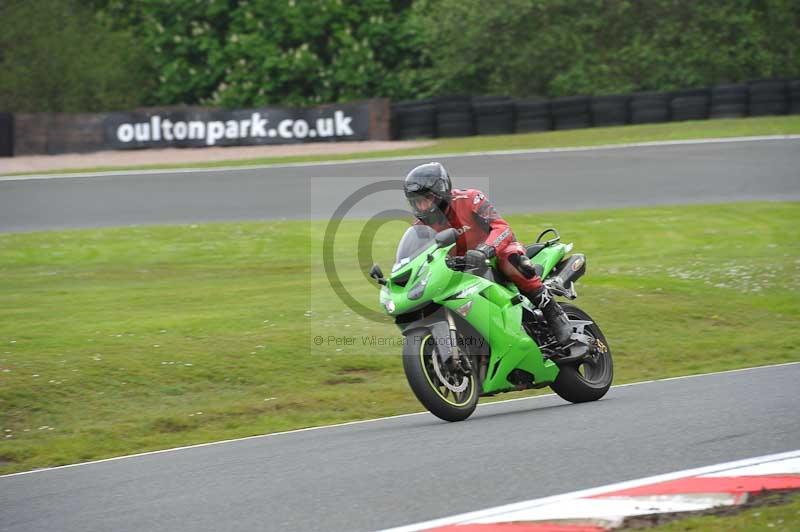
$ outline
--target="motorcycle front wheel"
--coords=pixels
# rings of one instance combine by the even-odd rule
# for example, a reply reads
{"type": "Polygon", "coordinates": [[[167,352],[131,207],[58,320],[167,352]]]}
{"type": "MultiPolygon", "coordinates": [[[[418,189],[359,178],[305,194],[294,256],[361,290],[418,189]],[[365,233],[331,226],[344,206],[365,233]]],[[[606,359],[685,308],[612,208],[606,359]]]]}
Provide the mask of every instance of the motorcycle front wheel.
{"type": "Polygon", "coordinates": [[[476,408],[480,392],[474,369],[466,373],[453,363],[452,358],[443,364],[435,351],[435,345],[429,332],[408,335],[403,349],[403,368],[412,391],[425,408],[441,419],[452,422],[461,421],[468,418],[476,408]]]}

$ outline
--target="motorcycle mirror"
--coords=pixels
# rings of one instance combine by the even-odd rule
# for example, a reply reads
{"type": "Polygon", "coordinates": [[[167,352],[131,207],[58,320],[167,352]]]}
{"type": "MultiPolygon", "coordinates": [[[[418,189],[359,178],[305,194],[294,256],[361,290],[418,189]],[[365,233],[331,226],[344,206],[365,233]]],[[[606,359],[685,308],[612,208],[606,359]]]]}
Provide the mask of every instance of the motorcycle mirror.
{"type": "Polygon", "coordinates": [[[455,228],[450,228],[445,230],[441,231],[436,234],[435,240],[440,247],[443,247],[451,245],[455,243],[457,239],[457,234],[455,228]]]}
{"type": "Polygon", "coordinates": [[[374,264],[370,270],[369,276],[375,279],[379,284],[383,285],[387,284],[381,269],[378,264],[374,264]]]}

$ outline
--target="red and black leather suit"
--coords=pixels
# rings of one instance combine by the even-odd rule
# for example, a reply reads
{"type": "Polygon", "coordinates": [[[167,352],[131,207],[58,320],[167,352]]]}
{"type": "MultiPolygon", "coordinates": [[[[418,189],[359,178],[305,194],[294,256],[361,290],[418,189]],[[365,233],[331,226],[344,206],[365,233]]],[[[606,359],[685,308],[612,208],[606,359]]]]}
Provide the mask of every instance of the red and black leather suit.
{"type": "Polygon", "coordinates": [[[417,218],[415,225],[430,225],[434,230],[439,231],[453,227],[458,234],[455,250],[455,255],[463,255],[469,250],[478,248],[483,243],[494,249],[497,259],[497,268],[523,292],[527,294],[538,292],[542,289],[542,282],[538,276],[528,279],[513,265],[509,262],[509,257],[515,254],[525,254],[525,248],[515,237],[508,223],[498,214],[493,206],[481,191],[474,189],[452,189],[451,199],[444,213],[446,220],[437,221],[426,224],[417,218]]]}

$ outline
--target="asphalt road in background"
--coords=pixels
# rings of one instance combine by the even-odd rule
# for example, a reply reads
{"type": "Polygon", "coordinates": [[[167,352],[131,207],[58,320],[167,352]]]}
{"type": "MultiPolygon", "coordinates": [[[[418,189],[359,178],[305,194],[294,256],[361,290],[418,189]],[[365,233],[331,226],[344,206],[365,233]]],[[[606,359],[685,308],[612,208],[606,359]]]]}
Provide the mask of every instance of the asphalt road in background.
{"type": "MultiPolygon", "coordinates": [[[[444,162],[455,177],[455,186],[481,186],[501,213],[553,211],[666,204],[709,203],[762,199],[771,200],[800,200],[800,139],[688,144],[506,155],[435,157],[396,161],[368,161],[346,164],[280,167],[235,170],[80,177],[0,181],[0,232],[47,230],[63,228],[275,219],[317,219],[329,216],[329,207],[341,201],[352,189],[349,177],[370,178],[361,182],[403,177],[412,166],[434,159],[444,162]]],[[[351,216],[368,217],[376,212],[376,201],[383,208],[405,208],[401,194],[362,204],[350,211],[351,216]]]]}
{"type": "Polygon", "coordinates": [[[144,531],[195,532],[274,530],[330,531],[379,529],[669,472],[797,449],[800,441],[800,363],[612,388],[602,401],[571,406],[556,395],[481,406],[467,422],[448,424],[427,413],[358,424],[283,434],[0,478],[0,529],[4,532],[37,532],[50,529],[65,532],[137,532],[144,531]]]}

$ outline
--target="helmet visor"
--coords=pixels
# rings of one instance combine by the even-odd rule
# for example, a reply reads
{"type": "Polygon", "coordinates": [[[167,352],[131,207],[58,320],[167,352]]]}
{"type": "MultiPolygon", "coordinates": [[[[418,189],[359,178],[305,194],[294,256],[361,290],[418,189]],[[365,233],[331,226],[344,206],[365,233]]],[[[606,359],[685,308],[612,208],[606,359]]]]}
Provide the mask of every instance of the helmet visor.
{"type": "Polygon", "coordinates": [[[424,213],[431,212],[436,206],[436,197],[431,193],[412,193],[408,195],[408,199],[411,206],[415,213],[424,213]]]}

